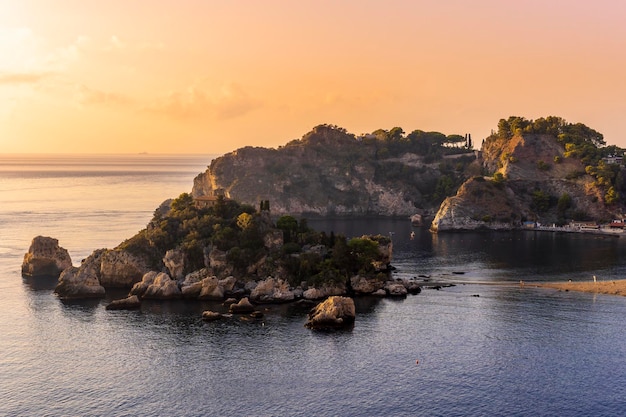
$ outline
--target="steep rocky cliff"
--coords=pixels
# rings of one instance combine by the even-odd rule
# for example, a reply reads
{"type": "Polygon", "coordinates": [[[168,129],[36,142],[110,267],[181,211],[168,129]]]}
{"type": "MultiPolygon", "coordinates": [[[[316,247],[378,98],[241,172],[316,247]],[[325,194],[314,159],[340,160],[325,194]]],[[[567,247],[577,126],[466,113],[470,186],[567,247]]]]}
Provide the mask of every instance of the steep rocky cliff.
{"type": "Polygon", "coordinates": [[[481,151],[473,154],[470,139],[463,145],[463,138],[457,135],[445,136],[436,132],[415,131],[407,135],[399,128],[357,137],[336,126],[320,125],[304,136],[277,149],[246,147],[225,155],[213,161],[207,171],[195,178],[192,193],[194,197],[215,195],[218,191],[228,197],[256,206],[261,201],[269,200],[273,214],[364,215],[407,216],[414,214],[437,213],[431,228],[435,231],[484,228],[519,228],[527,221],[560,225],[573,221],[602,221],[623,216],[626,191],[626,174],[622,165],[603,162],[603,158],[622,150],[614,146],[606,147],[601,134],[580,123],[573,124],[554,116],[532,120],[514,116],[499,121],[498,131],[484,141],[481,151]]]}
{"type": "MultiPolygon", "coordinates": [[[[605,221],[622,215],[623,205],[618,202],[608,202],[606,197],[610,184],[587,172],[593,172],[583,160],[575,154],[566,152],[566,147],[554,134],[519,133],[511,137],[493,135],[483,143],[481,162],[488,176],[471,178],[459,188],[456,195],[445,200],[436,215],[431,227],[432,231],[459,230],[470,230],[483,228],[496,229],[509,229],[521,227],[523,222],[530,221],[545,224],[562,224],[571,220],[586,220],[605,221]]],[[[612,171],[620,175],[622,168],[616,166],[612,171]]]]}
{"type": "MultiPolygon", "coordinates": [[[[221,189],[227,197],[256,206],[261,200],[270,200],[273,214],[364,215],[399,215],[406,216],[425,210],[435,211],[444,195],[437,199],[435,195],[442,173],[442,159],[428,162],[418,153],[407,151],[407,147],[394,147],[384,140],[371,137],[358,138],[338,128],[322,125],[315,128],[300,140],[295,140],[278,149],[255,148],[249,147],[239,149],[214,160],[207,171],[195,178],[192,193],[194,197],[209,195],[221,189]]],[[[471,152],[460,156],[465,164],[476,158],[471,152]]],[[[448,164],[459,164],[459,159],[448,164]]]]}

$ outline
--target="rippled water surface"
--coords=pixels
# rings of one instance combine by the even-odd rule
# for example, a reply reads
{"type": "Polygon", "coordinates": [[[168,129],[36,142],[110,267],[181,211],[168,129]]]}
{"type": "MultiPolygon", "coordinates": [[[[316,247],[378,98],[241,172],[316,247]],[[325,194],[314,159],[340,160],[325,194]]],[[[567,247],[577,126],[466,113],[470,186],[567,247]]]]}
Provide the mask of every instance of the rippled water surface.
{"type": "Polygon", "coordinates": [[[18,270],[33,235],[46,234],[57,237],[76,263],[96,248],[113,246],[143,227],[162,200],[190,190],[192,178],[210,162],[198,157],[147,159],[138,156],[64,160],[0,159],[0,373],[0,416],[73,416],[234,415],[271,416],[352,415],[356,416],[473,415],[623,415],[626,403],[626,298],[519,287],[518,280],[585,280],[594,274],[605,280],[624,276],[626,238],[601,238],[533,233],[452,234],[436,236],[416,228],[417,238],[411,241],[408,220],[310,220],[310,226],[354,236],[364,233],[393,234],[396,277],[425,277],[457,286],[428,290],[402,300],[357,298],[357,318],[353,330],[335,333],[315,333],[303,327],[307,308],[294,305],[268,306],[262,321],[229,320],[208,324],[199,320],[202,310],[222,306],[196,302],[145,302],[140,311],[105,311],[106,300],[64,304],[52,293],[54,281],[23,279],[18,270]]]}

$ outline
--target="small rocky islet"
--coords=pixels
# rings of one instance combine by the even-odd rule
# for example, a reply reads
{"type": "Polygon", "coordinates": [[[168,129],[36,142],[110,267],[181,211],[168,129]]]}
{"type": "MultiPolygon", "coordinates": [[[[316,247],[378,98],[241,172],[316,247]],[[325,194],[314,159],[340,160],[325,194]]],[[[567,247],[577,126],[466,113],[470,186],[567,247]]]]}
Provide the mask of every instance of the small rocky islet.
{"type": "MultiPolygon", "coordinates": [[[[247,314],[257,318],[262,316],[259,305],[300,301],[322,302],[309,317],[306,327],[324,329],[347,327],[354,323],[354,303],[350,297],[364,295],[400,297],[421,292],[420,283],[413,280],[391,280],[392,240],[383,236],[364,236],[352,239],[316,232],[307,227],[305,219],[298,221],[290,216],[281,216],[274,224],[265,205],[259,210],[222,198],[212,207],[201,207],[186,193],[160,207],[148,227],[114,249],[97,249],[77,266],[73,266],[67,250],[61,247],[57,239],[41,236],[35,237],[24,257],[22,272],[28,276],[58,276],[55,292],[62,299],[104,298],[108,288],[130,288],[128,296],[108,304],[106,310],[138,309],[144,299],[168,300],[172,299],[221,301],[229,304],[229,314],[247,314]],[[205,223],[212,224],[205,236],[198,231],[205,223]],[[178,236],[177,240],[170,239],[172,235],[178,236]],[[154,256],[163,253],[160,259],[154,256]]],[[[208,322],[226,317],[218,312],[206,311],[201,317],[208,322]]]]}

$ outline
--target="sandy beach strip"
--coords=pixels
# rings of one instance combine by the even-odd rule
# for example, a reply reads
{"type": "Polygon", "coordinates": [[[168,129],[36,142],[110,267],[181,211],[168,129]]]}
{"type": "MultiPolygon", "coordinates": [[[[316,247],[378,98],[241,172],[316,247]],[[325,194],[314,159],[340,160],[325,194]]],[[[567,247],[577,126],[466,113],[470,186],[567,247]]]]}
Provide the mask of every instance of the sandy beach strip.
{"type": "Polygon", "coordinates": [[[619,279],[621,280],[601,281],[594,282],[593,280],[581,282],[557,282],[525,284],[528,286],[533,286],[541,288],[548,288],[557,289],[563,291],[573,291],[604,294],[626,296],[626,279],[619,279]]]}

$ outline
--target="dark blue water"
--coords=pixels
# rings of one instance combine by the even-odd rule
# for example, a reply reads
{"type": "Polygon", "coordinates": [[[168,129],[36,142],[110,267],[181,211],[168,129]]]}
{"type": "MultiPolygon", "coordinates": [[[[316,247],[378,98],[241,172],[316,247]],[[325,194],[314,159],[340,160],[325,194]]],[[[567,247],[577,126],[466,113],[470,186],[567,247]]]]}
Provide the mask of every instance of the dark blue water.
{"type": "Polygon", "coordinates": [[[76,264],[96,247],[113,246],[145,225],[166,191],[172,196],[191,189],[191,179],[210,161],[161,160],[137,174],[135,162],[110,157],[94,172],[90,163],[57,166],[54,171],[68,171],[58,192],[48,187],[60,180],[47,178],[45,163],[31,162],[41,174],[38,181],[14,168],[11,175],[0,176],[0,416],[151,416],[156,415],[199,416],[203,415],[302,416],[527,415],[620,416],[626,407],[626,298],[538,289],[516,285],[519,280],[584,280],[595,274],[602,279],[620,278],[624,272],[626,239],[528,232],[432,235],[416,228],[417,237],[411,241],[409,220],[309,220],[309,225],[354,236],[364,233],[393,233],[396,277],[428,275],[434,280],[458,284],[438,291],[431,289],[402,300],[357,298],[357,319],[353,330],[339,333],[316,333],[304,328],[306,310],[293,305],[269,306],[263,320],[204,323],[199,319],[203,309],[221,307],[205,303],[161,302],[144,303],[140,311],[113,312],[103,309],[108,300],[64,304],[51,292],[55,282],[22,279],[19,273],[21,259],[32,237],[41,232],[58,238],[69,249],[76,264]],[[72,198],[76,195],[89,196],[78,203],[72,198]],[[20,192],[25,183],[35,192],[20,192]]]}

